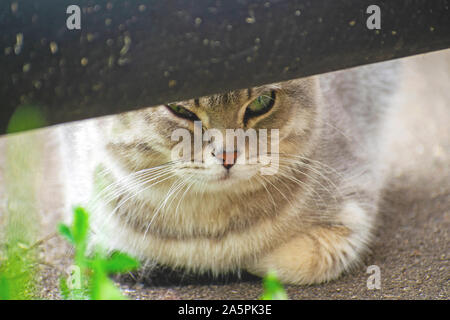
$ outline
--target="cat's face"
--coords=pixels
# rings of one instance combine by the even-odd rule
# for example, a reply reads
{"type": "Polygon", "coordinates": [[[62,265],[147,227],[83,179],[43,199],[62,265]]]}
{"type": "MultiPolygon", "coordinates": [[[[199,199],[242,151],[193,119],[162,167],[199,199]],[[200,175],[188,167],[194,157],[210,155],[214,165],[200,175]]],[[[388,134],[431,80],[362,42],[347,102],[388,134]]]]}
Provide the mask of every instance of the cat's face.
{"type": "Polygon", "coordinates": [[[108,142],[108,150],[125,168],[131,172],[160,166],[173,177],[190,182],[191,188],[210,192],[221,191],[241,192],[263,187],[261,182],[278,178],[280,167],[288,165],[283,161],[279,163],[279,155],[301,154],[310,148],[318,112],[316,94],[316,78],[308,78],[236,91],[174,103],[127,113],[112,118],[111,126],[105,131],[108,142]]]}

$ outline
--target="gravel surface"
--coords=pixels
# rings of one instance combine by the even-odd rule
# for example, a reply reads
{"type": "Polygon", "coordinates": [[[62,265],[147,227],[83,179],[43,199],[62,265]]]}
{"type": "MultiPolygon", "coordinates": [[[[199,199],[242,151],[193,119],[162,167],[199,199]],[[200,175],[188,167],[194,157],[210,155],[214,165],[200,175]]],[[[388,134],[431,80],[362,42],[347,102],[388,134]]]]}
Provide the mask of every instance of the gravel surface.
{"type": "MultiPolygon", "coordinates": [[[[404,83],[405,88],[410,90],[410,97],[404,102],[393,120],[391,148],[390,171],[388,183],[384,191],[380,214],[380,219],[371,253],[365,257],[365,264],[333,282],[306,287],[286,286],[289,298],[294,299],[449,299],[450,188],[450,50],[443,52],[408,58],[407,63],[408,69],[404,83]],[[381,289],[368,290],[366,268],[370,265],[377,265],[381,272],[381,289]]],[[[262,292],[261,279],[245,274],[239,278],[231,275],[216,280],[206,276],[199,277],[163,270],[144,278],[132,274],[115,279],[125,294],[134,299],[257,299],[262,292]]],[[[58,179],[59,162],[55,150],[57,145],[50,128],[31,133],[44,144],[45,156],[42,164],[40,179],[45,182],[40,186],[36,205],[40,219],[39,227],[42,239],[53,235],[59,221],[62,204],[60,183],[58,179]]],[[[39,256],[41,297],[47,299],[58,299],[58,279],[71,263],[72,250],[58,235],[42,242],[39,256]]],[[[0,224],[2,208],[6,205],[2,175],[4,169],[6,144],[13,138],[0,138],[0,224]]]]}

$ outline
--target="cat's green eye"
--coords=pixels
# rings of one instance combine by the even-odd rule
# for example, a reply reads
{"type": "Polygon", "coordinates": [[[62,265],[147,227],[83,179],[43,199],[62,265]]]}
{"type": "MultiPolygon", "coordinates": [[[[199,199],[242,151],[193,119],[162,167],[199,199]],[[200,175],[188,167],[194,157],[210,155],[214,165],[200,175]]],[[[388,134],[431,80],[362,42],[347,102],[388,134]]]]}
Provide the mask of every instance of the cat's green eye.
{"type": "Polygon", "coordinates": [[[253,117],[258,116],[267,112],[272,108],[275,102],[275,91],[270,91],[272,92],[266,92],[261,95],[251,102],[248,106],[246,110],[244,118],[247,120],[253,117]]]}
{"type": "Polygon", "coordinates": [[[195,114],[179,104],[173,103],[174,104],[169,104],[165,106],[174,114],[179,117],[190,120],[195,121],[200,119],[195,115],[195,114]]]}

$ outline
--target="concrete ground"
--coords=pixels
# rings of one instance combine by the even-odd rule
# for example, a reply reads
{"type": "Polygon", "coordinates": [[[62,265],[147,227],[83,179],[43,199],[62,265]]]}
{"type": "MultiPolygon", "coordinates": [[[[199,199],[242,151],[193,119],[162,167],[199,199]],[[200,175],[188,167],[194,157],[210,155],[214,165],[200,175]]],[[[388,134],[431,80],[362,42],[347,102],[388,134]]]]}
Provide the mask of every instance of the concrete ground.
{"type": "MultiPolygon", "coordinates": [[[[365,265],[333,282],[306,287],[286,286],[289,298],[294,299],[449,299],[450,253],[450,80],[450,50],[429,54],[405,59],[406,73],[402,85],[408,94],[393,119],[390,137],[391,152],[389,181],[384,191],[380,214],[380,221],[372,251],[365,259],[365,265]],[[370,265],[379,266],[381,274],[381,289],[368,290],[366,268],[370,265]]],[[[39,178],[42,183],[38,189],[36,208],[40,218],[39,227],[40,237],[44,240],[40,246],[40,291],[42,298],[53,299],[60,298],[58,291],[59,278],[71,263],[71,248],[58,236],[49,238],[54,232],[59,221],[62,203],[58,174],[59,162],[55,154],[56,142],[49,128],[28,135],[43,144],[44,155],[39,178]]],[[[244,274],[241,279],[231,276],[216,280],[206,277],[185,276],[163,270],[150,277],[124,276],[116,279],[125,294],[134,299],[257,299],[263,290],[260,279],[244,274]]],[[[0,224],[2,208],[6,208],[5,187],[6,147],[14,138],[0,138],[0,224]]]]}

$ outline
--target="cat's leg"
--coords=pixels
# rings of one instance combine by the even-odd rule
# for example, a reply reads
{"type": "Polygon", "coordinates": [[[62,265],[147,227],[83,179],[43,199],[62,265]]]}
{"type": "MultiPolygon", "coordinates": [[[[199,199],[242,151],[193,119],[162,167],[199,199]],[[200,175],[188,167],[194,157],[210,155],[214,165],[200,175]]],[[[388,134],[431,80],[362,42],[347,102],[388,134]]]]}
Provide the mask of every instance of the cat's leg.
{"type": "Polygon", "coordinates": [[[339,216],[340,225],[328,226],[318,226],[302,234],[297,236],[258,259],[256,263],[247,268],[249,272],[263,277],[270,270],[275,271],[281,282],[292,284],[309,284],[325,282],[336,278],[345,271],[354,266],[360,261],[361,255],[366,249],[370,236],[373,223],[372,217],[355,202],[351,201],[346,203],[339,216]]]}

